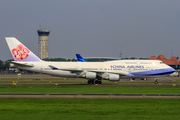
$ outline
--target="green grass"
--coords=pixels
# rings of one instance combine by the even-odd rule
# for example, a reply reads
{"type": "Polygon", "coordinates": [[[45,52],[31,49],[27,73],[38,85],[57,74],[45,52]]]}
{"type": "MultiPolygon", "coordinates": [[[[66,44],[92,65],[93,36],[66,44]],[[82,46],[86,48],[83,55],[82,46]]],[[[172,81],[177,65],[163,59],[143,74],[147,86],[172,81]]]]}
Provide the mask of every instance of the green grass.
{"type": "Polygon", "coordinates": [[[42,99],[34,98],[30,99],[10,98],[0,98],[0,119],[5,120],[47,120],[77,120],[75,119],[82,120],[97,120],[101,119],[106,120],[118,119],[125,120],[153,120],[170,120],[168,119],[176,120],[180,119],[180,104],[179,100],[175,99],[170,99],[172,100],[166,99],[42,99]]]}
{"type": "Polygon", "coordinates": [[[82,87],[76,86],[0,86],[0,93],[92,93],[113,94],[120,94],[124,93],[135,94],[180,94],[180,87],[109,87],[91,86],[80,86],[82,87]]]}

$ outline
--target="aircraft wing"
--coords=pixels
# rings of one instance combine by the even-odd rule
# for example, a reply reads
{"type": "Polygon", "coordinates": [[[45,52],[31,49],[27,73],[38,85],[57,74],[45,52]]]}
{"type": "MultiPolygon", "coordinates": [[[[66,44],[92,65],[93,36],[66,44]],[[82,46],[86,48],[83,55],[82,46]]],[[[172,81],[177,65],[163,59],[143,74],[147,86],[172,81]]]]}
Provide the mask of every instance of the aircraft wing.
{"type": "MultiPolygon", "coordinates": [[[[109,73],[114,74],[118,74],[122,76],[126,76],[127,73],[123,72],[120,73],[119,71],[118,73],[112,72],[101,71],[95,70],[87,70],[87,72],[96,72],[98,74],[109,73]]],[[[80,72],[84,72],[86,70],[82,70],[68,69],[61,69],[59,70],[70,71],[73,73],[75,73],[79,74],[80,72]]]]}
{"type": "Polygon", "coordinates": [[[65,69],[60,69],[54,66],[50,65],[48,66],[53,70],[58,70],[71,71],[73,73],[79,72],[83,72],[83,70],[78,70],[73,68],[65,69]]]}
{"type": "Polygon", "coordinates": [[[52,70],[57,70],[70,71],[70,72],[78,74],[86,71],[87,72],[95,72],[100,74],[107,73],[118,74],[122,76],[127,76],[125,75],[128,73],[124,72],[119,73],[121,72],[116,73],[112,72],[101,71],[95,70],[78,70],[73,68],[71,69],[72,68],[64,69],[60,69],[50,65],[48,66],[51,67],[52,70]]]}

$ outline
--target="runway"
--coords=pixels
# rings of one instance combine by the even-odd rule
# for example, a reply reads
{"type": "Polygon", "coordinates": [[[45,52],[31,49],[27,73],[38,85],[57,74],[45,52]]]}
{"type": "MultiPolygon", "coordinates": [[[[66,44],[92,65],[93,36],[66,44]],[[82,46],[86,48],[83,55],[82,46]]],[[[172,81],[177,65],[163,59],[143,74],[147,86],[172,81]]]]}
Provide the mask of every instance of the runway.
{"type": "Polygon", "coordinates": [[[111,99],[115,98],[120,99],[180,99],[180,94],[32,94],[34,93],[29,94],[25,94],[21,93],[23,94],[6,93],[1,93],[0,96],[0,98],[102,98],[111,99]]]}
{"type": "Polygon", "coordinates": [[[176,87],[180,87],[180,86],[179,82],[167,83],[162,83],[154,84],[153,82],[151,83],[113,83],[97,84],[89,84],[77,82],[75,83],[71,82],[67,83],[67,82],[65,83],[55,82],[53,83],[0,83],[0,86],[76,86],[83,87],[90,86],[95,87],[93,86],[100,87],[174,87],[175,84],[176,87]]]}
{"type": "MultiPolygon", "coordinates": [[[[138,80],[132,81],[122,80],[118,82],[115,82],[103,81],[102,84],[87,84],[87,81],[82,81],[78,79],[68,80],[44,80],[45,79],[31,80],[26,79],[21,80],[17,79],[19,80],[14,79],[14,81],[8,80],[0,80],[0,86],[46,86],[61,86],[66,87],[70,86],[75,87],[73,86],[82,87],[180,87],[180,82],[172,79],[172,78],[167,79],[167,80],[163,78],[160,79],[158,84],[154,84],[154,81],[146,81],[138,80]]],[[[23,93],[25,94],[19,93],[0,93],[0,98],[98,98],[115,99],[113,98],[122,99],[180,99],[180,94],[48,94],[48,92],[46,94],[42,94],[28,93],[30,94],[23,93]]]]}

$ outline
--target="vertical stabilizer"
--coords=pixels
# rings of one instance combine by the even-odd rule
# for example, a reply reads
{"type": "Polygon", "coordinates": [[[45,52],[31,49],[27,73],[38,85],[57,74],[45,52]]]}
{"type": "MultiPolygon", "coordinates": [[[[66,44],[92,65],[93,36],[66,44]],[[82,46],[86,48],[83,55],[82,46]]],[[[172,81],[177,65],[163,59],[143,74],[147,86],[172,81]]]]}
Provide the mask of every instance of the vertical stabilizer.
{"type": "Polygon", "coordinates": [[[43,61],[40,59],[25,46],[15,38],[13,37],[7,37],[5,38],[8,45],[11,53],[13,57],[14,60],[17,61],[43,61]]]}
{"type": "Polygon", "coordinates": [[[81,62],[86,62],[82,57],[80,54],[76,54],[77,60],[81,62]]]}

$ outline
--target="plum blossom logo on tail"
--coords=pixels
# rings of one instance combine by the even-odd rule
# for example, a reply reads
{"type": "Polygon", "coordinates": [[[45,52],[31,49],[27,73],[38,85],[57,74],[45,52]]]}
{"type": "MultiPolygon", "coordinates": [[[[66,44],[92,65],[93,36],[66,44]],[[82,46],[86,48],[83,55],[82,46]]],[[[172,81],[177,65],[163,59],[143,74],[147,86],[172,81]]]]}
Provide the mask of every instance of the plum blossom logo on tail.
{"type": "Polygon", "coordinates": [[[17,45],[17,46],[16,50],[15,47],[12,51],[12,53],[13,53],[15,58],[18,60],[22,59],[20,60],[26,59],[29,55],[28,54],[30,51],[25,47],[21,44],[17,45]]]}

